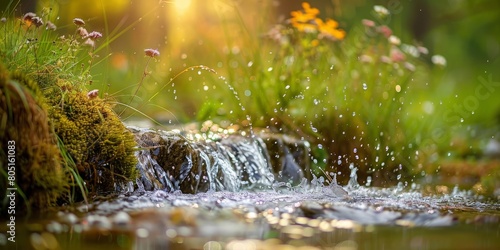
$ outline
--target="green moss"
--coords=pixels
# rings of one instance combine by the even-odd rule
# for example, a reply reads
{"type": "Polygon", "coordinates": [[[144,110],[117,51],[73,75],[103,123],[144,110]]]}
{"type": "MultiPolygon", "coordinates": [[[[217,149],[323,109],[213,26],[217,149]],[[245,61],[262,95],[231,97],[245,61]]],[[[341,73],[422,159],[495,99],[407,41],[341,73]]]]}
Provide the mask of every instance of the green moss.
{"type": "Polygon", "coordinates": [[[74,160],[79,171],[86,182],[88,190],[97,193],[107,193],[115,190],[115,184],[120,185],[136,178],[136,160],[134,153],[135,142],[132,134],[127,130],[118,117],[112,110],[111,106],[100,98],[89,98],[85,93],[72,89],[71,84],[64,82],[60,82],[58,87],[54,87],[46,91],[50,106],[49,113],[54,125],[55,131],[61,139],[74,160]]]}
{"type": "MultiPolygon", "coordinates": [[[[45,208],[53,204],[68,192],[68,178],[61,164],[61,159],[55,136],[51,131],[43,97],[39,95],[40,91],[35,83],[19,74],[11,74],[0,64],[0,113],[1,119],[0,139],[2,147],[0,151],[0,162],[3,175],[0,182],[3,191],[12,186],[8,179],[9,171],[7,159],[7,145],[15,143],[15,181],[18,187],[18,193],[25,199],[18,203],[19,208],[32,206],[36,208],[45,208]]],[[[0,196],[5,205],[5,191],[0,196]]]]}
{"type": "MultiPolygon", "coordinates": [[[[88,66],[82,62],[88,60],[89,48],[79,43],[78,38],[71,35],[63,36],[50,30],[27,26],[12,16],[0,24],[6,36],[0,36],[0,61],[6,66],[0,69],[0,109],[0,138],[3,146],[9,140],[16,140],[16,144],[20,144],[18,160],[22,158],[23,173],[19,173],[19,185],[25,185],[22,190],[38,206],[44,206],[60,198],[70,198],[76,193],[72,191],[79,184],[79,190],[85,193],[81,177],[89,191],[97,193],[113,192],[116,186],[136,177],[136,160],[134,154],[135,142],[132,135],[124,126],[112,109],[110,104],[99,98],[87,98],[85,85],[92,79],[89,73],[92,63],[88,66]],[[37,173],[28,171],[38,169],[51,171],[37,173]],[[45,193],[49,196],[45,198],[35,198],[45,193]],[[67,194],[60,195],[61,189],[67,194]]],[[[1,164],[2,169],[6,168],[6,148],[2,146],[1,164]]],[[[7,185],[2,178],[2,188],[7,185]]]]}

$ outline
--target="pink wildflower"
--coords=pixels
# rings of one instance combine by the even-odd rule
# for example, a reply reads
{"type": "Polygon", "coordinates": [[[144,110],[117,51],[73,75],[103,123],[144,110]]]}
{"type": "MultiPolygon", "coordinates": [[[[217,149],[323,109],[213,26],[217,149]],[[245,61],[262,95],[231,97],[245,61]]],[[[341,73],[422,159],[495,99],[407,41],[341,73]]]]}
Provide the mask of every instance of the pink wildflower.
{"type": "Polygon", "coordinates": [[[160,55],[160,52],[158,50],[152,49],[145,49],[144,51],[145,55],[151,57],[155,57],[160,55]]]}
{"type": "Polygon", "coordinates": [[[367,27],[375,27],[375,22],[371,20],[367,19],[363,19],[362,22],[363,25],[367,27]]]}
{"type": "Polygon", "coordinates": [[[381,56],[380,59],[381,62],[389,64],[390,62],[391,64],[391,59],[389,57],[385,56],[381,56]]]}
{"type": "Polygon", "coordinates": [[[392,61],[395,62],[400,62],[405,60],[405,56],[403,52],[400,50],[396,48],[392,48],[390,52],[390,56],[392,61]]]}
{"type": "Polygon", "coordinates": [[[388,26],[384,25],[380,26],[377,29],[378,32],[383,34],[386,38],[388,38],[392,35],[392,31],[388,26]]]}
{"type": "Polygon", "coordinates": [[[417,46],[418,51],[423,54],[428,54],[429,52],[427,48],[422,46],[417,46]]]}
{"type": "Polygon", "coordinates": [[[99,32],[93,31],[86,36],[86,37],[94,41],[97,40],[97,39],[102,37],[102,34],[99,32]]]}

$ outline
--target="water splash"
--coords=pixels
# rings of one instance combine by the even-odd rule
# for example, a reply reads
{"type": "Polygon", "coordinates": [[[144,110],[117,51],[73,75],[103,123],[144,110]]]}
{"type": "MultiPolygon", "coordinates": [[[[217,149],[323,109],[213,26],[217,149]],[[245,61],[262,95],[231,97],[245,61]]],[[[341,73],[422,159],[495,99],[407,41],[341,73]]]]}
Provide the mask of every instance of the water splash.
{"type": "Polygon", "coordinates": [[[304,167],[310,167],[306,161],[309,153],[309,143],[294,141],[289,138],[267,137],[264,133],[251,137],[235,134],[225,134],[207,137],[182,135],[171,131],[165,131],[128,127],[134,133],[140,149],[136,152],[140,176],[136,181],[136,188],[143,191],[160,190],[165,190],[170,192],[179,190],[185,193],[192,193],[212,191],[237,191],[247,189],[270,189],[275,181],[283,181],[287,184],[296,184],[304,178],[304,167]],[[268,146],[279,145],[271,148],[273,155],[279,155],[278,159],[271,159],[268,146]],[[198,138],[198,140],[191,140],[186,137],[198,138]]]}

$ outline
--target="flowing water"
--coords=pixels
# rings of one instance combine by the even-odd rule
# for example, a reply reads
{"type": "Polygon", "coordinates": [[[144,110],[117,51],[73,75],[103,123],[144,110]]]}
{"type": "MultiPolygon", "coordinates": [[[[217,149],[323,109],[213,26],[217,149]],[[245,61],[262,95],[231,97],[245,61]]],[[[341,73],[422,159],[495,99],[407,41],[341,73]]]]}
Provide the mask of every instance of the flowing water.
{"type": "Polygon", "coordinates": [[[415,183],[408,187],[401,184],[390,188],[363,187],[356,182],[356,169],[353,165],[350,183],[343,187],[308,174],[308,143],[287,137],[258,133],[254,137],[243,134],[220,133],[188,134],[130,127],[136,136],[140,149],[137,153],[140,177],[127,185],[117,186],[118,194],[106,197],[98,197],[90,204],[79,204],[63,207],[55,211],[34,215],[27,221],[19,222],[15,246],[4,237],[0,237],[0,246],[9,249],[274,249],[498,249],[500,245],[500,204],[456,187],[439,187],[440,192],[426,192],[433,186],[415,183]]]}

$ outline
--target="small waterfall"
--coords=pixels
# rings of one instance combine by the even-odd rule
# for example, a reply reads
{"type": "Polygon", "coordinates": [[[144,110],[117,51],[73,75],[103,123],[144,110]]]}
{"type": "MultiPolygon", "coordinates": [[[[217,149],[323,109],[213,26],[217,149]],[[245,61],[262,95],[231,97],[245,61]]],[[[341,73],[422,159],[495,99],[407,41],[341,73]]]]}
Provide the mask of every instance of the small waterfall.
{"type": "Polygon", "coordinates": [[[139,176],[136,181],[136,188],[140,190],[159,190],[174,191],[179,190],[185,193],[192,193],[223,190],[232,191],[247,189],[269,189],[275,181],[285,181],[295,184],[300,182],[304,177],[304,173],[309,172],[308,156],[310,151],[308,142],[262,133],[257,136],[245,136],[236,134],[224,135],[218,139],[210,140],[190,140],[178,133],[167,131],[128,127],[134,134],[139,147],[136,153],[138,161],[137,167],[139,172],[139,176]]]}

